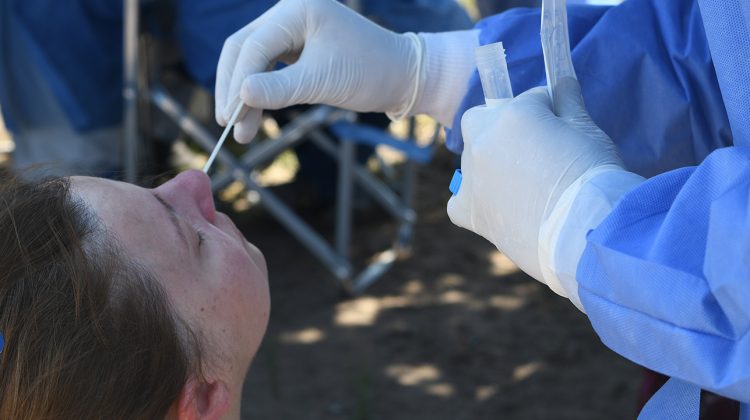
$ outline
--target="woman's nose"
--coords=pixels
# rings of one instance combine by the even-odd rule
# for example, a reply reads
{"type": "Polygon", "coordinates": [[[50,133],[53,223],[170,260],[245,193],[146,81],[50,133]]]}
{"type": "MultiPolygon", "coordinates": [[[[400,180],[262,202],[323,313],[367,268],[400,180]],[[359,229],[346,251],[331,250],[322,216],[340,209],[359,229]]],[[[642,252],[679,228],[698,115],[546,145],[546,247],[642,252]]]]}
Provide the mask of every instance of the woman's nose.
{"type": "Polygon", "coordinates": [[[181,173],[171,180],[156,188],[156,192],[171,204],[177,212],[188,216],[194,213],[196,209],[209,223],[214,223],[216,212],[211,187],[210,178],[204,173],[197,170],[189,170],[181,173]]]}

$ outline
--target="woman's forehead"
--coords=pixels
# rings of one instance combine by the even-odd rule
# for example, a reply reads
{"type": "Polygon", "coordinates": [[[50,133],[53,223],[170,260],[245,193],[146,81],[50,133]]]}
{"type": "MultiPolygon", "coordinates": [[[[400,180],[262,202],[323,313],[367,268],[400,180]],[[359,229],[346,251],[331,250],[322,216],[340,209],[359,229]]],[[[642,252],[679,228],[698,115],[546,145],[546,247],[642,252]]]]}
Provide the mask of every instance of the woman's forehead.
{"type": "Polygon", "coordinates": [[[148,190],[131,184],[98,178],[77,177],[70,181],[73,189],[90,207],[109,231],[131,256],[162,276],[172,274],[181,274],[185,269],[185,250],[180,246],[174,245],[183,243],[178,241],[166,213],[154,195],[148,190]]]}
{"type": "Polygon", "coordinates": [[[131,239],[137,240],[138,244],[151,242],[160,238],[159,221],[160,212],[158,212],[157,204],[146,189],[131,184],[99,178],[87,177],[71,177],[72,193],[85,202],[107,227],[112,232],[127,246],[136,245],[131,239]]]}
{"type": "MultiPolygon", "coordinates": [[[[125,210],[131,207],[136,208],[141,207],[148,197],[148,191],[135,185],[117,181],[93,177],[76,176],[70,178],[71,182],[72,193],[87,202],[97,213],[121,210],[125,210]]],[[[143,210],[149,209],[146,206],[143,210]]]]}

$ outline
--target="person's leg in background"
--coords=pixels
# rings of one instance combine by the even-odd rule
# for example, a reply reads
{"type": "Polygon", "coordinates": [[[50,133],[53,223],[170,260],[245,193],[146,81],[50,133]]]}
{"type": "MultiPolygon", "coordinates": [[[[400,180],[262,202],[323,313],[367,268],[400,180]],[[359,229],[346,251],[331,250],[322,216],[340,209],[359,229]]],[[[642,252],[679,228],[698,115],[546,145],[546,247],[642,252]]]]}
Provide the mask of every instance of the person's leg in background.
{"type": "Polygon", "coordinates": [[[34,166],[33,176],[82,174],[112,177],[121,167],[120,149],[121,125],[111,125],[92,129],[82,133],[73,126],[50,86],[50,82],[32,55],[33,48],[22,34],[26,31],[20,20],[12,18],[9,4],[5,2],[0,14],[0,88],[3,100],[3,110],[15,143],[13,157],[14,167],[21,171],[34,166]]]}
{"type": "MultiPolygon", "coordinates": [[[[476,4],[481,17],[485,17],[500,13],[509,9],[521,7],[541,7],[542,1],[540,0],[476,0],[476,4]]],[[[568,0],[567,4],[579,4],[602,5],[615,5],[620,3],[624,0],[568,0]]]]}
{"type": "MultiPolygon", "coordinates": [[[[731,400],[706,391],[701,392],[700,418],[704,420],[712,420],[735,419],[739,418],[740,410],[740,406],[737,401],[731,400]]],[[[638,396],[638,402],[637,407],[639,413],[649,400],[667,381],[668,377],[645,368],[641,385],[638,396]]]]}
{"type": "MultiPolygon", "coordinates": [[[[64,7],[68,14],[54,16],[55,21],[48,22],[36,18],[32,12],[37,5],[32,2],[3,1],[0,5],[0,99],[4,116],[15,143],[13,156],[14,166],[22,171],[29,166],[39,169],[31,172],[24,172],[27,176],[83,174],[113,177],[121,167],[119,109],[104,109],[102,113],[109,113],[117,118],[81,129],[69,120],[71,113],[77,113],[83,121],[90,117],[80,110],[69,110],[60,99],[60,91],[66,91],[69,103],[81,104],[81,93],[67,83],[66,77],[78,78],[80,83],[86,83],[90,80],[102,81],[117,80],[108,73],[98,71],[113,63],[97,59],[95,49],[73,48],[89,35],[85,29],[75,32],[76,25],[70,22],[93,12],[80,6],[70,7],[60,4],[54,7],[64,7]],[[59,38],[59,31],[69,34],[71,48],[64,48],[69,40],[59,38]],[[50,57],[45,49],[57,49],[57,57],[50,57]],[[91,62],[86,62],[77,54],[92,55],[91,62]],[[79,75],[70,70],[76,65],[83,71],[79,75]],[[84,69],[92,69],[88,74],[84,69]]],[[[107,21],[98,19],[115,9],[97,8],[91,24],[108,26],[107,21]]],[[[100,96],[89,94],[88,98],[111,104],[100,89],[91,89],[100,96]]],[[[115,82],[110,91],[110,97],[120,95],[122,84],[115,82]]],[[[102,42],[99,52],[108,50],[107,40],[102,42]]],[[[117,19],[116,12],[109,17],[117,19]]],[[[121,13],[121,5],[116,10],[121,13]]],[[[103,108],[99,104],[93,108],[103,108]]],[[[122,29],[116,28],[120,34],[122,29]]]]}
{"type": "Polygon", "coordinates": [[[476,4],[481,17],[485,17],[500,13],[511,8],[524,7],[541,7],[541,0],[476,0],[476,4]]]}

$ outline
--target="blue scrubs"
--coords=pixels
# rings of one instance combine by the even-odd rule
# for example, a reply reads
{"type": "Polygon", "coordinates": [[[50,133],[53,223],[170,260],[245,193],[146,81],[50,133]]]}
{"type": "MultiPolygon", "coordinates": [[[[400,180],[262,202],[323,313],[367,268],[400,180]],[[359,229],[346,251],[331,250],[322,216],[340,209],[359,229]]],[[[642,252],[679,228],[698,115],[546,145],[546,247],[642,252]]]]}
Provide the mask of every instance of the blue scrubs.
{"type": "MultiPolygon", "coordinates": [[[[190,75],[200,84],[212,90],[215,81],[216,67],[224,40],[233,33],[274,5],[278,0],[180,0],[177,4],[177,40],[182,49],[187,69],[190,75]]],[[[471,28],[472,23],[464,9],[453,0],[361,0],[362,13],[385,27],[398,32],[426,32],[446,31],[471,28]]]]}
{"type": "MultiPolygon", "coordinates": [[[[607,347],[640,364],[677,379],[673,391],[688,383],[743,402],[750,402],[750,82],[750,3],[744,0],[629,0],[614,8],[570,8],[571,41],[574,61],[588,109],[593,118],[618,145],[628,169],[651,178],[622,199],[606,220],[588,235],[588,243],[577,271],[580,298],[595,329],[607,347]]],[[[521,10],[497,16],[481,23],[481,44],[503,40],[508,51],[511,75],[516,93],[545,81],[538,34],[539,11],[521,10]]],[[[473,78],[463,109],[482,102],[480,82],[473,78]]],[[[461,150],[460,132],[452,130],[448,147],[461,150]]]]}
{"type": "MultiPolygon", "coordinates": [[[[9,59],[13,57],[12,51],[21,50],[32,59],[30,63],[46,82],[73,127],[80,132],[119,124],[122,116],[123,18],[123,6],[121,1],[103,0],[78,0],[70,2],[51,0],[7,0],[0,7],[0,21],[13,20],[20,29],[11,34],[0,33],[0,55],[9,59]]],[[[274,4],[275,0],[177,0],[176,5],[175,34],[160,34],[174,37],[184,56],[187,71],[198,83],[209,89],[213,88],[217,61],[225,38],[260,15],[274,4]]],[[[24,80],[23,75],[14,74],[11,67],[0,65],[0,101],[6,121],[12,129],[30,118],[27,109],[33,108],[36,100],[28,94],[29,88],[16,80],[24,80]]],[[[143,25],[153,28],[159,34],[159,24],[147,9],[143,16],[143,25]]]]}
{"type": "MultiPolygon", "coordinates": [[[[6,0],[0,6],[0,22],[9,23],[0,27],[0,61],[16,61],[21,54],[34,66],[33,71],[46,81],[52,94],[74,127],[80,130],[109,126],[118,122],[122,112],[122,2],[107,0],[86,0],[68,1],[46,0],[6,0]]],[[[35,115],[39,101],[30,94],[35,88],[26,85],[34,80],[29,76],[30,70],[19,69],[12,62],[1,62],[0,67],[0,103],[5,121],[13,131],[26,125],[38,126],[46,121],[39,122],[35,115]]]]}
{"type": "MultiPolygon", "coordinates": [[[[11,59],[14,51],[23,50],[48,86],[73,127],[80,132],[119,124],[122,113],[123,6],[121,1],[103,0],[7,0],[0,3],[0,22],[12,20],[21,30],[7,35],[8,28],[0,26],[0,57],[11,59]]],[[[172,36],[181,50],[187,72],[199,84],[212,91],[215,80],[216,65],[225,39],[274,5],[278,0],[176,0],[175,33],[161,35],[172,36]]],[[[362,7],[365,14],[389,28],[399,31],[446,31],[471,28],[471,20],[462,7],[453,0],[362,0],[362,7]]],[[[17,74],[0,60],[0,104],[7,124],[13,129],[31,119],[29,110],[37,104],[24,83],[16,81],[26,79],[24,74],[17,74]]],[[[160,30],[159,25],[149,13],[143,13],[144,25],[160,30]]]]}

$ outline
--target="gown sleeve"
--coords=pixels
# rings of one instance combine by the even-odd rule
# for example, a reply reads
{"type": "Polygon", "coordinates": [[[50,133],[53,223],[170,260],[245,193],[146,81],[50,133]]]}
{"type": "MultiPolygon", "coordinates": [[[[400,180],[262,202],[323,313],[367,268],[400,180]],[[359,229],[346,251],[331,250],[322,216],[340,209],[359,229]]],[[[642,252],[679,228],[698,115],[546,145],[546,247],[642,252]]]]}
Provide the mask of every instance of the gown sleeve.
{"type": "MultiPolygon", "coordinates": [[[[648,178],[674,169],[698,164],[715,149],[732,145],[732,138],[728,120],[702,21],[701,12],[695,0],[629,0],[615,7],[571,5],[568,11],[572,56],[587,107],[593,119],[616,143],[628,170],[648,178]]],[[[516,95],[530,88],[546,84],[540,37],[540,9],[513,9],[507,12],[490,17],[478,23],[480,45],[502,41],[506,50],[513,89],[516,95]]],[[[485,103],[476,71],[470,80],[467,93],[454,118],[453,127],[460,127],[461,116],[468,108],[485,103]]],[[[448,133],[447,148],[459,154],[463,147],[460,130],[454,129],[448,133]]]]}
{"type": "Polygon", "coordinates": [[[697,167],[686,167],[651,178],[626,194],[603,222],[587,236],[587,244],[577,269],[580,299],[596,331],[607,346],[634,362],[739,401],[750,402],[750,247],[750,148],[737,146],[716,150],[697,167]]]}

